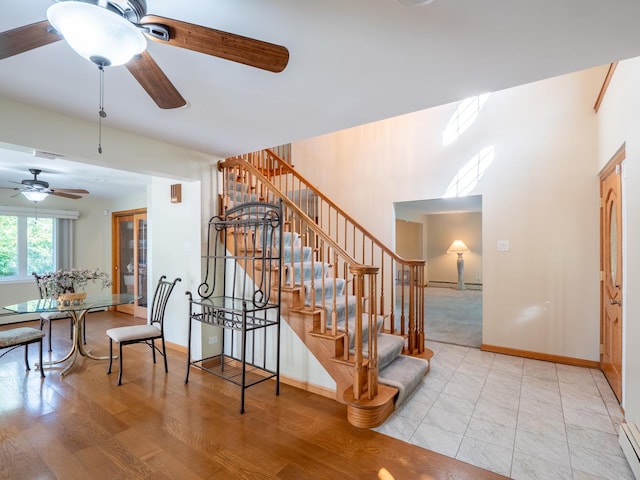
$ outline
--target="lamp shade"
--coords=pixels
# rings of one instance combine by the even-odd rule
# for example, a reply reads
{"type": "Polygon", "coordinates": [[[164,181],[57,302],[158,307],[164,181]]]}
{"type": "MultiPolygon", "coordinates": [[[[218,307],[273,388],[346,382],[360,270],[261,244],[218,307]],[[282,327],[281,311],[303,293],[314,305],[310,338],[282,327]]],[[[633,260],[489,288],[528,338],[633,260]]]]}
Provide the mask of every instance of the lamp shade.
{"type": "Polygon", "coordinates": [[[146,40],[142,32],[132,23],[123,17],[96,4],[72,1],[64,1],[51,5],[47,11],[47,17],[52,26],[61,34],[76,53],[100,66],[111,66],[123,65],[146,49],[146,40]]]}
{"type": "Polygon", "coordinates": [[[48,193],[40,191],[22,191],[21,194],[27,198],[29,200],[34,202],[38,202],[44,200],[48,195],[48,193]]]}
{"type": "Polygon", "coordinates": [[[463,241],[459,240],[454,240],[453,242],[447,251],[447,253],[465,253],[470,251],[470,249],[465,245],[463,241]]]}

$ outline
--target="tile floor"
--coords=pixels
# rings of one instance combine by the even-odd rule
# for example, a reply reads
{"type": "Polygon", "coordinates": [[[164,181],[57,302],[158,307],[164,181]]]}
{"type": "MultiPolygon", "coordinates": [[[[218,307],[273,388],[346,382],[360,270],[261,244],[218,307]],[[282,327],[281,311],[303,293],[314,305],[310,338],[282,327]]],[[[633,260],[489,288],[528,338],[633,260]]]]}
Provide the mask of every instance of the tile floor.
{"type": "Polygon", "coordinates": [[[428,341],[427,347],[435,351],[430,370],[419,389],[376,431],[518,480],[539,479],[566,479],[583,480],[606,479],[617,480],[634,478],[618,443],[617,429],[624,417],[602,371],[485,352],[478,349],[428,341]]]}

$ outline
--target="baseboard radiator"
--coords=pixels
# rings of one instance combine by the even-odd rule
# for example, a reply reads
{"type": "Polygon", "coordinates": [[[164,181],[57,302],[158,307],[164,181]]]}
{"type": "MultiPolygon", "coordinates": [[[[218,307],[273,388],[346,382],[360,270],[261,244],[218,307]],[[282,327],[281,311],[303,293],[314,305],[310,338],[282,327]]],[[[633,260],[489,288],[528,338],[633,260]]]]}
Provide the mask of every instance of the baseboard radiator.
{"type": "Polygon", "coordinates": [[[619,441],[620,445],[631,468],[636,478],[640,480],[640,430],[636,424],[623,423],[620,428],[619,441]]]}
{"type": "MultiPolygon", "coordinates": [[[[428,280],[427,287],[453,288],[457,288],[457,282],[432,280],[428,280]]],[[[482,283],[473,283],[465,282],[465,288],[470,289],[481,290],[483,285],[482,283]]]]}

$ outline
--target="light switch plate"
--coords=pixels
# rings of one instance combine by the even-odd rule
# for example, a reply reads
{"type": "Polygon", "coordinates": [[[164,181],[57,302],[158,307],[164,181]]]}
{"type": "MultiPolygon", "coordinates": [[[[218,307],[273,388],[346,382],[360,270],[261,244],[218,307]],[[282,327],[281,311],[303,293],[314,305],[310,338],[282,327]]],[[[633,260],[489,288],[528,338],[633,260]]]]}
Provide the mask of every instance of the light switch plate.
{"type": "Polygon", "coordinates": [[[509,251],[509,241],[507,240],[498,240],[497,243],[497,250],[500,251],[504,252],[509,251]]]}

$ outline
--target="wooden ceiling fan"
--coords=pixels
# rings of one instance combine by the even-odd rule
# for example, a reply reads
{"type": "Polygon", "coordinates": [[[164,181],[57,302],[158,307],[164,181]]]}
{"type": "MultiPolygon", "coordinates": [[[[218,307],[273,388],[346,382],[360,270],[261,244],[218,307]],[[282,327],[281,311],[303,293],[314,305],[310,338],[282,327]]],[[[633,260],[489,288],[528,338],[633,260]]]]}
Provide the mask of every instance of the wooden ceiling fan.
{"type": "Polygon", "coordinates": [[[47,195],[51,195],[63,197],[71,199],[80,199],[82,194],[89,194],[88,190],[82,189],[54,188],[49,186],[48,182],[38,179],[38,175],[43,172],[39,169],[28,169],[34,178],[24,179],[20,182],[9,182],[20,185],[17,187],[0,187],[4,189],[8,189],[17,190],[31,201],[40,201],[47,195]]]}
{"type": "MultiPolygon", "coordinates": [[[[57,0],[47,11],[48,19],[0,33],[0,60],[64,39],[79,53],[95,63],[101,68],[116,63],[100,54],[86,56],[77,49],[70,35],[62,36],[62,22],[57,14],[64,9],[73,9],[99,16],[118,23],[121,31],[117,34],[139,36],[144,44],[125,65],[130,72],[160,108],[167,109],[182,107],[187,103],[146,49],[144,38],[236,62],[273,72],[281,72],[286,67],[289,57],[288,48],[263,41],[173,19],[147,14],[146,0],[57,0]]],[[[97,30],[96,25],[81,24],[87,36],[97,30]]],[[[76,38],[76,43],[83,47],[88,43],[82,38],[76,38]]]]}

